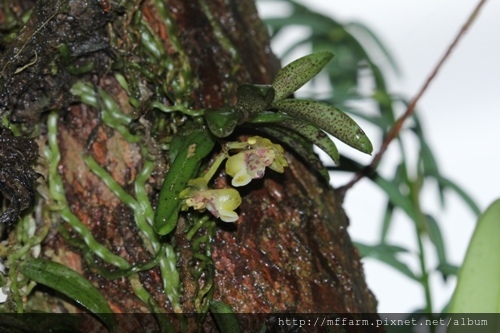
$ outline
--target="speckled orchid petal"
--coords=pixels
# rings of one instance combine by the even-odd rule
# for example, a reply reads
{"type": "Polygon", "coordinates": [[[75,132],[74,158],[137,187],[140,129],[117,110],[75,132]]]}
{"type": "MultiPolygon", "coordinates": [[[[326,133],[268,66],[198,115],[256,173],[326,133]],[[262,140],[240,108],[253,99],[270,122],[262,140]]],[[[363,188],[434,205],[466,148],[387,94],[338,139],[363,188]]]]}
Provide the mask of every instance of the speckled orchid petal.
{"type": "Polygon", "coordinates": [[[208,210],[216,217],[225,222],[234,222],[238,219],[238,215],[234,210],[241,204],[242,200],[237,190],[233,189],[212,189],[208,190],[193,191],[189,193],[190,197],[185,199],[184,203],[186,207],[191,207],[197,210],[208,210]]]}

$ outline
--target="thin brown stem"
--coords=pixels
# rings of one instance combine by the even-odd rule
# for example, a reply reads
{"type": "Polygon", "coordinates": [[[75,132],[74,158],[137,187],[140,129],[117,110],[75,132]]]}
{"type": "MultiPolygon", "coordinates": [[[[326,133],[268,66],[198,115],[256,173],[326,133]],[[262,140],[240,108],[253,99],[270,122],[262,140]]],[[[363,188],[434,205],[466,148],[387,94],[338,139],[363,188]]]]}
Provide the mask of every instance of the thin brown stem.
{"type": "Polygon", "coordinates": [[[414,113],[417,103],[426,91],[436,76],[443,65],[449,57],[461,39],[477,17],[481,8],[483,7],[487,0],[480,0],[460,30],[439,61],[418,92],[413,98],[409,104],[405,112],[395,123],[388,133],[379,150],[372,160],[370,164],[356,173],[352,180],[342,187],[338,188],[338,192],[343,196],[346,192],[365,176],[372,174],[375,170],[389,145],[400,133],[404,123],[414,113]]]}

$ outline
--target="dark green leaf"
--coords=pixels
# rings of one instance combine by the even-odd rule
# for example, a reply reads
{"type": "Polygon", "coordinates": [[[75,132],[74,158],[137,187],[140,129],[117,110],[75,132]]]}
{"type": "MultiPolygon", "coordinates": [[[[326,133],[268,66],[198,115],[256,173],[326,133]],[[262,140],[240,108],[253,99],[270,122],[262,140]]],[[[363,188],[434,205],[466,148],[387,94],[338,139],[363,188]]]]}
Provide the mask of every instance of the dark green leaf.
{"type": "Polygon", "coordinates": [[[290,115],[295,118],[306,121],[324,130],[340,140],[354,148],[359,150],[364,153],[371,154],[373,149],[372,144],[364,132],[354,120],[345,113],[338,109],[332,106],[327,104],[309,100],[303,100],[288,99],[279,101],[273,103],[273,107],[290,115]]]}
{"type": "MultiPolygon", "coordinates": [[[[441,231],[437,222],[432,215],[426,215],[425,224],[427,233],[431,241],[434,245],[439,262],[439,265],[447,265],[447,260],[444,242],[441,231]]],[[[443,275],[443,278],[446,279],[446,275],[443,275]]]]}
{"type": "Polygon", "coordinates": [[[235,128],[241,120],[241,116],[240,112],[230,107],[226,107],[218,109],[205,109],[204,114],[207,124],[211,132],[217,137],[221,138],[229,136],[233,132],[235,128]]]}
{"type": "Polygon", "coordinates": [[[260,112],[268,108],[274,99],[275,94],[274,89],[270,86],[248,84],[244,84],[237,87],[237,101],[236,108],[240,108],[244,115],[245,119],[251,118],[260,112]]]}
{"type": "Polygon", "coordinates": [[[386,208],[384,214],[381,232],[380,242],[385,242],[388,233],[390,228],[394,211],[395,207],[393,203],[391,201],[387,201],[386,208]]]}
{"type": "Polygon", "coordinates": [[[212,314],[214,318],[221,333],[240,333],[240,326],[237,318],[230,306],[223,302],[219,301],[211,301],[209,307],[212,314]]]}
{"type": "Polygon", "coordinates": [[[288,120],[280,123],[279,126],[287,127],[297,132],[322,149],[338,166],[340,157],[338,150],[335,144],[325,132],[313,125],[298,121],[294,120],[288,120]]]}
{"type": "Polygon", "coordinates": [[[51,288],[67,296],[71,299],[75,301],[100,318],[110,331],[114,332],[116,324],[110,308],[106,300],[102,295],[88,280],[78,273],[71,269],[61,264],[49,260],[29,258],[19,264],[19,270],[25,277],[51,288]]]}
{"type": "Polygon", "coordinates": [[[283,68],[279,71],[274,80],[272,86],[275,91],[274,101],[278,101],[289,96],[319,73],[333,57],[333,53],[326,51],[324,52],[318,52],[305,56],[294,61],[283,68]]]}

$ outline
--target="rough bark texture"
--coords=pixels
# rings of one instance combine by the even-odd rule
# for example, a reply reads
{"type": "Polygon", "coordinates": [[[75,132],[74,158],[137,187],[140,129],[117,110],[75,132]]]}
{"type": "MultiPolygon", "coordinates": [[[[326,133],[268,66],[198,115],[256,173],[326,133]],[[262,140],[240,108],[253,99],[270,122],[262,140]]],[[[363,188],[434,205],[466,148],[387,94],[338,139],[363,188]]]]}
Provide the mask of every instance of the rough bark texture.
{"type": "MultiPolygon", "coordinates": [[[[38,142],[42,148],[45,144],[43,120],[45,111],[60,108],[61,112],[58,137],[61,153],[59,172],[63,177],[66,196],[72,212],[91,230],[95,238],[132,263],[146,263],[151,257],[138,234],[131,212],[85,164],[82,154],[90,154],[126,190],[133,194],[132,184],[144,162],[139,145],[127,142],[121,135],[101,122],[98,110],[75,101],[68,89],[81,77],[91,80],[115,98],[124,113],[133,112],[130,104],[120,96],[127,96],[112,74],[115,56],[107,45],[112,23],[126,16],[126,10],[117,6],[114,2],[73,0],[67,5],[60,1],[39,2],[34,8],[33,15],[14,42],[2,46],[2,76],[0,80],[0,101],[3,112],[7,112],[11,121],[21,123],[28,128],[40,126],[38,142]],[[61,43],[68,45],[72,56],[72,65],[59,60],[61,43]],[[90,61],[95,65],[90,74],[80,75],[72,69],[83,66],[90,61]]],[[[243,203],[239,210],[240,218],[234,225],[218,222],[212,251],[215,273],[213,298],[231,305],[236,313],[297,312],[340,313],[376,313],[376,301],[366,285],[358,255],[347,234],[348,220],[333,189],[292,154],[287,154],[290,166],[282,175],[271,172],[242,191],[243,203]]],[[[189,60],[193,76],[194,89],[188,98],[193,108],[218,107],[233,101],[235,88],[242,83],[269,83],[280,65],[271,51],[266,31],[251,0],[217,0],[207,1],[212,20],[206,14],[199,1],[164,0],[174,24],[177,37],[189,60]],[[214,22],[220,31],[234,48],[228,49],[214,31],[214,22]]],[[[86,265],[78,249],[70,246],[54,231],[46,239],[42,253],[81,272],[103,292],[115,312],[148,312],[147,308],[133,293],[127,279],[107,280],[86,265]]],[[[192,244],[186,239],[184,229],[187,220],[182,217],[173,237],[179,256],[178,262],[184,292],[181,301],[183,311],[192,312],[196,309],[193,298],[197,290],[193,269],[192,244]]],[[[135,4],[160,39],[167,53],[179,61],[167,28],[158,16],[155,1],[146,0],[135,4]]],[[[163,291],[159,270],[155,269],[140,273],[141,281],[161,307],[170,313],[173,309],[163,291]]],[[[157,167],[146,185],[150,198],[155,202],[165,169],[165,157],[157,157],[157,167]]],[[[129,325],[145,328],[150,317],[128,319],[129,325]]],[[[215,186],[224,187],[228,179],[222,172],[215,181],[215,186]]],[[[14,1],[11,7],[21,13],[30,7],[14,1]]],[[[114,31],[127,44],[126,31],[114,31]]],[[[0,7],[0,21],[5,18],[6,7],[0,7]]],[[[213,322],[208,320],[204,328],[210,332],[213,322]]],[[[259,322],[249,327],[249,331],[257,331],[259,322]]],[[[139,60],[142,54],[131,54],[139,60]]]]}

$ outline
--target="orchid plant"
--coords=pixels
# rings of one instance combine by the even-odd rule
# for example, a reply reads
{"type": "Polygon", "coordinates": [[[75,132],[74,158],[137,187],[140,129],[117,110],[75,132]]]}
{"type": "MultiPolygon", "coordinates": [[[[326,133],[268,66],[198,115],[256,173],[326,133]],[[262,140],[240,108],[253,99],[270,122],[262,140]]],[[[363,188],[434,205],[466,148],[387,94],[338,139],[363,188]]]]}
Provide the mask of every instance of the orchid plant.
{"type": "Polygon", "coordinates": [[[225,173],[232,177],[231,186],[236,187],[247,185],[252,179],[264,177],[266,167],[281,173],[288,164],[285,158],[283,147],[259,136],[251,136],[244,142],[228,142],[222,145],[221,152],[204,176],[196,178],[202,159],[210,153],[218,140],[229,137],[238,126],[250,126],[272,137],[278,138],[312,164],[327,179],[328,175],[319,159],[310,148],[312,143],[324,150],[337,165],[339,161],[339,153],[335,144],[328,135],[329,134],[356,149],[370,155],[372,151],[372,144],[364,132],[353,119],[339,109],[327,104],[311,100],[303,100],[288,98],[296,91],[320,72],[333,57],[332,52],[317,52],[294,61],[279,71],[271,85],[244,84],[238,87],[236,94],[237,100],[236,104],[216,109],[206,109],[194,113],[201,115],[207,128],[190,128],[174,137],[170,145],[170,170],[164,181],[155,215],[154,224],[155,229],[161,236],[169,233],[176,227],[179,211],[191,208],[202,211],[207,210],[225,222],[234,222],[239,218],[235,210],[242,201],[237,190],[231,188],[223,189],[210,189],[208,185],[210,180],[226,158],[225,173]]]}

